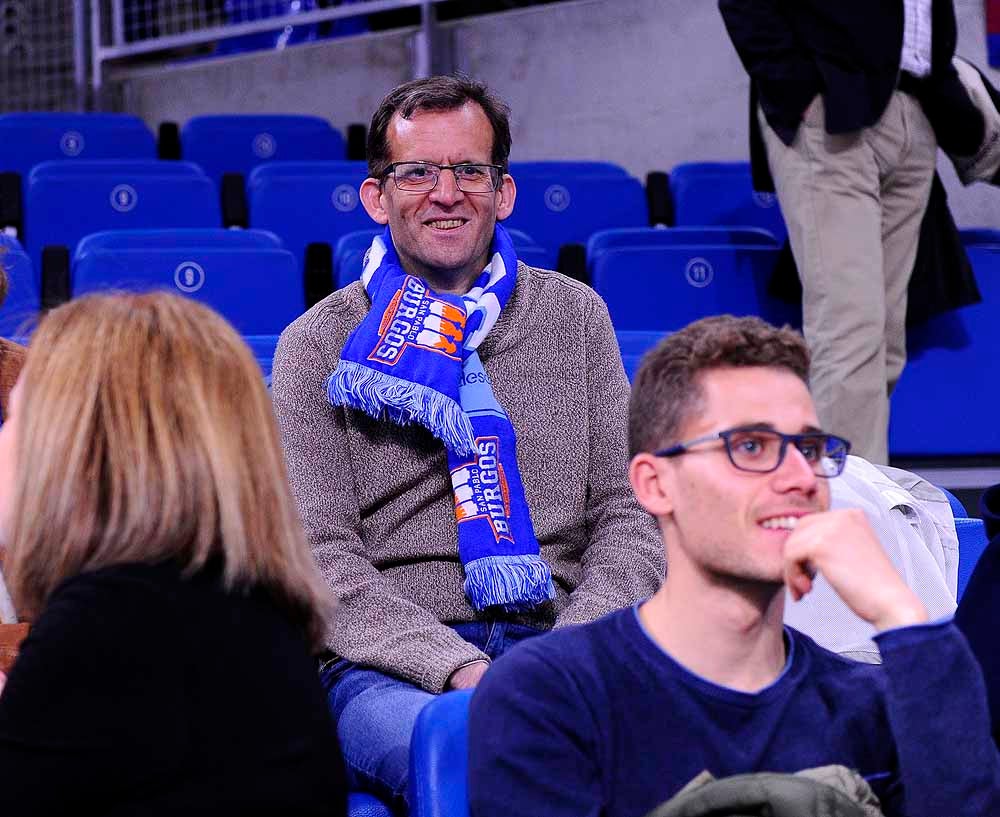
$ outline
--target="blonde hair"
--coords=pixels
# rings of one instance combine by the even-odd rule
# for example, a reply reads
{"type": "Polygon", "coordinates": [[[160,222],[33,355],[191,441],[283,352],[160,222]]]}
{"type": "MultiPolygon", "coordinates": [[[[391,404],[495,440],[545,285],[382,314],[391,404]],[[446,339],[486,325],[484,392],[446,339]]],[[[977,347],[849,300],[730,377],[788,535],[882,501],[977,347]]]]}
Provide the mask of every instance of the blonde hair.
{"type": "Polygon", "coordinates": [[[330,597],[308,549],[291,493],[271,404],[256,360],[232,327],[211,309],[174,294],[93,295],[73,300],[47,314],[34,335],[18,385],[16,468],[5,570],[20,616],[35,618],[55,586],[77,573],[119,563],[176,560],[190,574],[219,557],[227,589],[266,586],[302,623],[314,647],[322,645],[330,597]]]}

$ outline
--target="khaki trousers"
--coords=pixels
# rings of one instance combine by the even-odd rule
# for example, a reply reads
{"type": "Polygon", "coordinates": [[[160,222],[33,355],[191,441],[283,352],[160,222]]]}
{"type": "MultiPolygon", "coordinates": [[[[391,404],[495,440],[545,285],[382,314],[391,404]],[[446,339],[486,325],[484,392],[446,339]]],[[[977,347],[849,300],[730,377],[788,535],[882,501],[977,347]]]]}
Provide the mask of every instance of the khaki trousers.
{"type": "Polygon", "coordinates": [[[906,363],[905,322],[908,285],[916,255],[920,226],[928,198],[936,162],[936,143],[932,129],[917,100],[897,91],[877,124],[856,133],[832,135],[825,131],[822,98],[818,96],[807,110],[792,146],[785,146],[759,113],[770,165],[803,287],[804,334],[812,356],[811,389],[823,427],[852,441],[852,452],[878,464],[888,462],[889,397],[906,363]]]}

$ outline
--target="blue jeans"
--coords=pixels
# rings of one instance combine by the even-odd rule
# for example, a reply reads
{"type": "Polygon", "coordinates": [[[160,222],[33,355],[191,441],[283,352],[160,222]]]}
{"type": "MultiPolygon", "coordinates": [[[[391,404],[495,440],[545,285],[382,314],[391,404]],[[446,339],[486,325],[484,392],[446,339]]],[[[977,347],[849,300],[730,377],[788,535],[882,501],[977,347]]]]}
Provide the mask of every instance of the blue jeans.
{"type": "MultiPolygon", "coordinates": [[[[398,810],[404,808],[407,791],[410,738],[419,712],[434,696],[411,683],[341,659],[324,668],[321,674],[321,682],[327,694],[328,704],[337,724],[338,734],[351,788],[374,793],[398,810]]],[[[454,624],[453,629],[464,639],[495,660],[518,642],[542,632],[533,628],[501,621],[454,624]]]]}

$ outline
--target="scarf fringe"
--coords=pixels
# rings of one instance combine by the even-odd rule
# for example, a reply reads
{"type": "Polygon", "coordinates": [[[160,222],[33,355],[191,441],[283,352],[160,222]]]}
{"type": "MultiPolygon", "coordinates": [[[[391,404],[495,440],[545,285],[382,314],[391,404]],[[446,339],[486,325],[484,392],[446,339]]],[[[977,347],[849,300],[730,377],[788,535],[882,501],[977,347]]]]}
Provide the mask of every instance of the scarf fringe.
{"type": "Polygon", "coordinates": [[[466,577],[464,584],[464,591],[475,609],[483,610],[489,607],[500,607],[509,612],[526,611],[556,596],[549,566],[539,554],[521,554],[517,555],[497,555],[478,558],[465,564],[466,577]]]}
{"type": "Polygon", "coordinates": [[[346,405],[363,411],[375,419],[384,419],[386,413],[395,424],[405,425],[415,422],[425,427],[441,440],[450,451],[460,456],[471,456],[475,454],[475,436],[470,418],[455,401],[437,391],[419,383],[408,381],[380,372],[358,363],[341,359],[335,371],[327,380],[327,398],[335,405],[346,405]]]}

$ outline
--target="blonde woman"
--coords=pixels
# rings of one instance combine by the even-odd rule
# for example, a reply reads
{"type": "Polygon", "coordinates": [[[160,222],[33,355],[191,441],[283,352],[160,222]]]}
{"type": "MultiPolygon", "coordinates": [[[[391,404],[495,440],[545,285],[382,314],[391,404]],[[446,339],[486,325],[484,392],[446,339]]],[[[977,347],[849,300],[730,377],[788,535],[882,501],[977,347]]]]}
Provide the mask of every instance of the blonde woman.
{"type": "Polygon", "coordinates": [[[7,547],[5,572],[18,613],[34,622],[0,697],[0,815],[31,814],[343,815],[346,806],[340,755],[310,651],[322,644],[328,603],[303,536],[290,494],[268,396],[251,353],[224,319],[192,301],[162,293],[89,297],[69,302],[45,317],[33,338],[0,438],[0,537],[7,547]]]}

